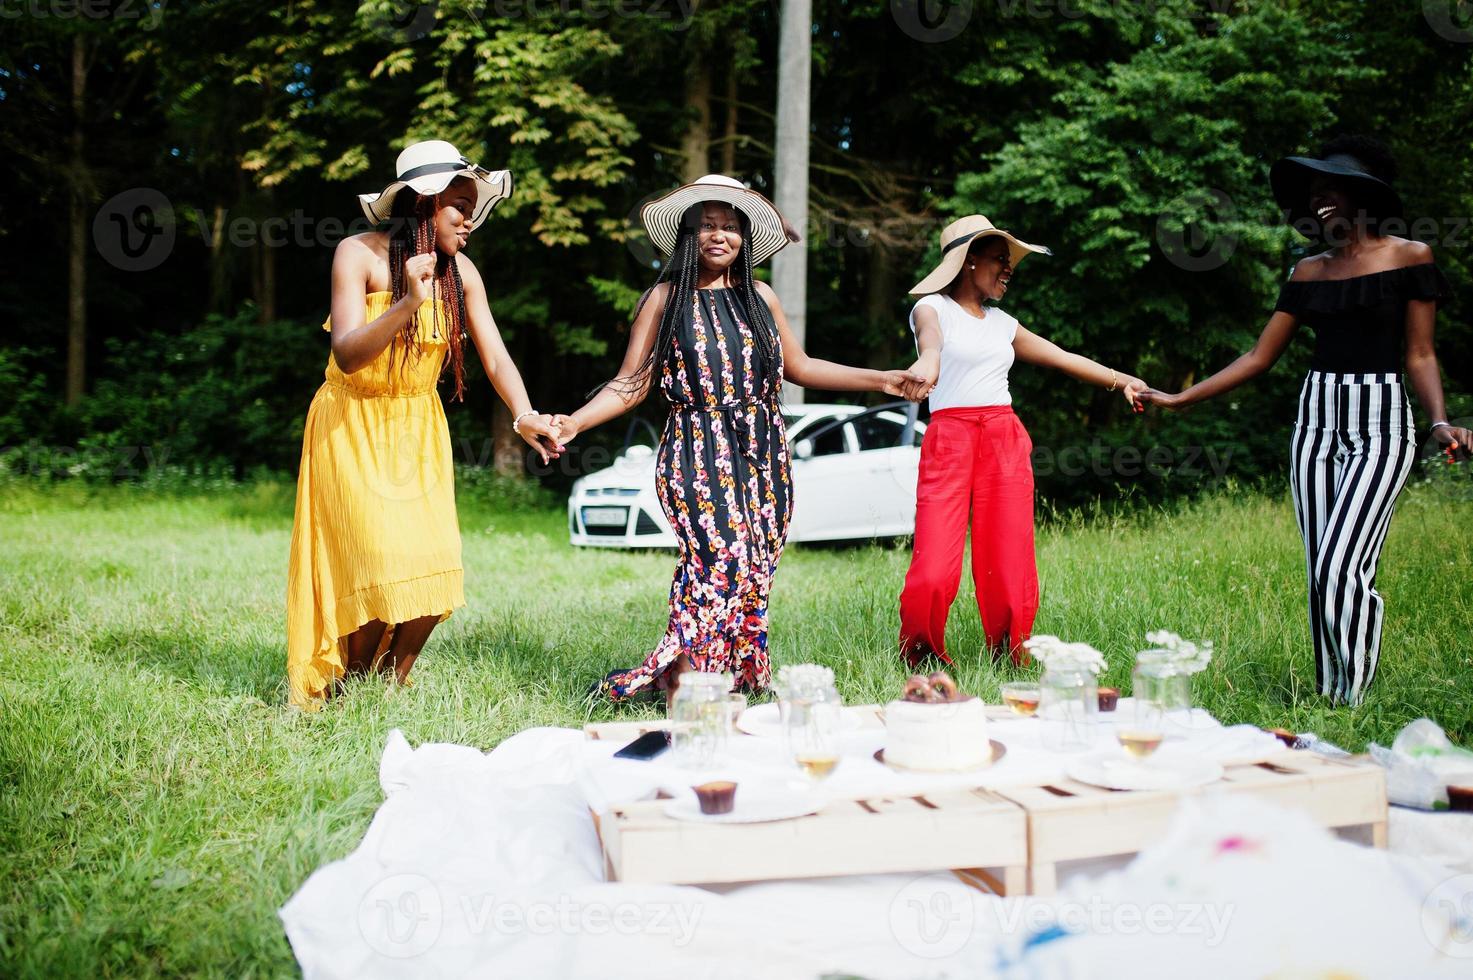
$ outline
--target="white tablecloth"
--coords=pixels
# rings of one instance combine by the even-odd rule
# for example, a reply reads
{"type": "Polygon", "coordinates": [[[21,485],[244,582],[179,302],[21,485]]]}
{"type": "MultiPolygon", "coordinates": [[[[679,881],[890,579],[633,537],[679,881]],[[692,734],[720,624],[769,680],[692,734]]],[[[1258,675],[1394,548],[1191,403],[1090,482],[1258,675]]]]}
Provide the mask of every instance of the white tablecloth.
{"type": "Polygon", "coordinates": [[[1066,880],[1059,896],[1048,899],[1000,899],[979,893],[946,874],[873,876],[707,888],[606,883],[585,789],[601,782],[586,771],[591,751],[579,731],[534,728],[485,753],[464,746],[427,744],[413,750],[396,730],[386,744],[379,774],[386,798],[357,851],[314,872],[279,913],[305,977],[814,977],[837,971],[871,978],[1100,976],[1177,977],[1189,971],[1206,976],[1321,975],[1336,969],[1356,976],[1467,976],[1473,953],[1473,923],[1452,923],[1446,916],[1473,904],[1473,880],[1421,859],[1393,856],[1336,840],[1303,818],[1256,801],[1209,794],[1183,808],[1171,833],[1121,871],[1066,880]]]}
{"type": "MultiPolygon", "coordinates": [[[[990,767],[970,773],[921,773],[896,771],[873,757],[884,745],[884,728],[863,727],[841,735],[841,762],[830,777],[811,789],[819,796],[842,799],[882,796],[909,796],[950,788],[1033,785],[1061,779],[1073,756],[1044,750],[1042,739],[1043,722],[1035,718],[989,723],[989,737],[1007,747],[1003,757],[990,767]]],[[[778,786],[800,793],[810,790],[785,753],[781,738],[732,737],[719,767],[703,770],[681,769],[668,752],[646,762],[611,758],[625,743],[618,740],[591,740],[580,749],[581,785],[594,809],[602,812],[611,806],[650,796],[659,789],[673,796],[690,792],[690,787],[714,779],[730,779],[738,783],[738,799],[744,788],[767,792],[778,786]]],[[[1164,742],[1156,757],[1195,756],[1225,763],[1256,761],[1285,750],[1281,742],[1252,725],[1223,727],[1205,712],[1197,712],[1192,730],[1164,742]]],[[[1091,751],[1118,752],[1114,716],[1103,714],[1091,751]]]]}

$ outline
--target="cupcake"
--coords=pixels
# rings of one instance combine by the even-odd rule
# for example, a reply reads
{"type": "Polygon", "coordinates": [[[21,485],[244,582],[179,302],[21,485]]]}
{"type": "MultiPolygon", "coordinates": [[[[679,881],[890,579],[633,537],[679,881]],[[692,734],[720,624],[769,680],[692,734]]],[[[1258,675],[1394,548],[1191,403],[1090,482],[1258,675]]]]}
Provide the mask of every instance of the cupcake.
{"type": "Polygon", "coordinates": [[[712,781],[692,788],[696,794],[702,814],[715,815],[730,813],[733,809],[737,783],[728,781],[712,781]]]}
{"type": "Polygon", "coordinates": [[[1109,687],[1099,687],[1097,693],[1097,703],[1099,712],[1112,712],[1116,710],[1120,693],[1117,688],[1109,687]]]}

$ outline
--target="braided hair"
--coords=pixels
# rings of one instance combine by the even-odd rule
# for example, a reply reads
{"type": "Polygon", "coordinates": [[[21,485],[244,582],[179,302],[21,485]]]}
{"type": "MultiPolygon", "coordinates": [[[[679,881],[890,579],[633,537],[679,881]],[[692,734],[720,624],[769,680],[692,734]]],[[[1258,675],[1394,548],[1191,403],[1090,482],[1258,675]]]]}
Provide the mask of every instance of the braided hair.
{"type": "MultiPolygon", "coordinates": [[[[692,305],[700,268],[699,247],[699,227],[705,204],[699,202],[687,209],[682,216],[674,249],[653,285],[643,294],[635,311],[635,319],[661,283],[669,283],[669,288],[655,341],[648,356],[632,376],[619,386],[626,392],[637,392],[650,383],[657,368],[674,348],[683,313],[692,305]]],[[[754,337],[759,361],[771,375],[778,368],[778,346],[777,333],[769,307],[756,291],[752,259],[750,221],[740,209],[736,211],[742,237],[742,245],[731,273],[733,288],[754,337]]]]}
{"type": "MultiPolygon", "coordinates": [[[[441,304],[431,304],[436,337],[444,330],[449,350],[448,364],[452,372],[454,387],[452,401],[464,401],[464,354],[467,321],[463,281],[454,257],[439,251],[434,239],[434,219],[437,209],[437,195],[420,195],[410,186],[399,191],[391,207],[389,231],[389,260],[392,300],[397,303],[408,292],[403,265],[411,256],[436,252],[432,298],[448,293],[447,312],[449,324],[441,324],[441,304]]],[[[424,353],[415,315],[407,322],[390,348],[390,370],[397,352],[402,352],[401,372],[411,359],[417,360],[424,353]]]]}

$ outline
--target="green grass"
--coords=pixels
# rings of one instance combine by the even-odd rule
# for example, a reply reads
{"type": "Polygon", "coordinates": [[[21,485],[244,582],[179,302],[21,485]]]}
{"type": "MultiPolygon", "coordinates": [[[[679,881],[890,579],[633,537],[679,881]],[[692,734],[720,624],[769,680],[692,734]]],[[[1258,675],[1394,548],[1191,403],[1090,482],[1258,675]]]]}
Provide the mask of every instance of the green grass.
{"type": "MultiPolygon", "coordinates": [[[[484,489],[461,491],[468,605],[437,632],[415,672],[415,688],[391,693],[368,681],[318,715],[296,714],[284,705],[284,590],[293,488],[261,484],[202,495],[8,484],[0,492],[0,832],[0,975],[283,975],[296,970],[274,911],[316,867],[354,848],[380,800],[376,764],[387,731],[400,726],[412,743],[443,739],[487,748],[528,725],[575,725],[616,710],[582,703],[585,686],[608,669],[632,664],[654,644],[664,624],[671,555],[576,551],[567,546],[562,514],[528,505],[499,511],[484,489]]],[[[1430,714],[1466,745],[1473,733],[1470,626],[1473,610],[1473,503],[1421,485],[1403,497],[1378,582],[1390,605],[1382,671],[1366,706],[1332,711],[1313,692],[1300,546],[1286,499],[1222,496],[1175,511],[1055,522],[1038,536],[1044,602],[1036,629],[1094,643],[1111,660],[1106,682],[1127,686],[1131,659],[1149,629],[1164,628],[1217,642],[1217,659],[1196,686],[1201,703],[1225,720],[1313,730],[1352,749],[1390,740],[1405,721],[1430,714]]],[[[898,592],[909,556],[904,548],[790,549],[776,583],[771,641],[775,663],[815,660],[832,665],[851,703],[893,697],[905,675],[894,652],[898,592]]],[[[980,662],[981,631],[966,574],[948,638],[965,688],[995,699],[998,683],[1020,673],[980,662]]]]}

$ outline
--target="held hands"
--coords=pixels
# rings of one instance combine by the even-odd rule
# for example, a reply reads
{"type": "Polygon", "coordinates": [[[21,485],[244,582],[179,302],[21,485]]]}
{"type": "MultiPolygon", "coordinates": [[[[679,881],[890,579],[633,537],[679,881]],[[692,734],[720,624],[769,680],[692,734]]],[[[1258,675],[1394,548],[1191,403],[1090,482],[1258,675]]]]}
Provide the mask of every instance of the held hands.
{"type": "Polygon", "coordinates": [[[1141,395],[1150,389],[1148,385],[1140,379],[1124,375],[1120,375],[1123,382],[1121,392],[1136,413],[1144,412],[1144,405],[1140,400],[1141,395]]]}
{"type": "Polygon", "coordinates": [[[551,459],[558,458],[565,446],[559,429],[555,423],[554,416],[547,414],[523,416],[516,425],[518,433],[538,454],[544,465],[551,459]]]}
{"type": "Polygon", "coordinates": [[[432,295],[436,258],[433,253],[424,253],[408,258],[404,264],[404,275],[406,286],[406,297],[416,308],[432,295]]]}
{"type": "Polygon", "coordinates": [[[879,372],[882,376],[881,390],[892,396],[905,398],[912,401],[919,401],[927,395],[935,383],[910,368],[879,372]]]}
{"type": "Polygon", "coordinates": [[[1431,430],[1431,435],[1446,456],[1447,463],[1451,464],[1460,459],[1469,459],[1473,454],[1473,432],[1466,428],[1449,425],[1439,425],[1431,430]]]}
{"type": "Polygon", "coordinates": [[[939,358],[932,352],[927,352],[919,357],[908,371],[920,380],[906,383],[901,395],[910,401],[917,402],[924,400],[934,388],[939,377],[939,358]]]}
{"type": "Polygon", "coordinates": [[[1179,410],[1187,406],[1179,393],[1173,394],[1146,387],[1142,384],[1142,389],[1135,392],[1135,404],[1142,406],[1152,405],[1171,410],[1179,410]]]}
{"type": "Polygon", "coordinates": [[[560,444],[559,449],[565,448],[580,431],[581,427],[578,422],[573,416],[562,414],[552,415],[552,424],[557,427],[560,444]]]}

